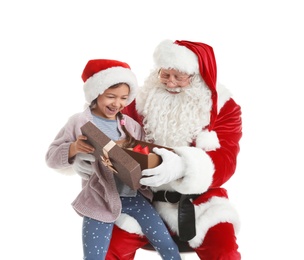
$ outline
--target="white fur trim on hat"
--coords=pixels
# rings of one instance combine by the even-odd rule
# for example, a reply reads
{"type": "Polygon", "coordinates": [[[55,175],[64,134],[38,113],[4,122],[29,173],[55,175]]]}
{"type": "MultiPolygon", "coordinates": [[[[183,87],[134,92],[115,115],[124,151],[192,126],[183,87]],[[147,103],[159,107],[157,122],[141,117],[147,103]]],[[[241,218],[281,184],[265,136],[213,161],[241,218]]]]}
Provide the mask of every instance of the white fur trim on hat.
{"type": "Polygon", "coordinates": [[[127,104],[130,104],[134,99],[136,95],[138,89],[138,85],[136,77],[134,73],[129,69],[121,67],[113,67],[103,70],[95,74],[86,80],[83,87],[85,95],[86,102],[89,104],[107,89],[111,86],[120,83],[125,83],[129,85],[130,91],[127,104]]]}
{"type": "Polygon", "coordinates": [[[157,46],[154,52],[154,61],[158,69],[159,68],[172,69],[176,69],[182,72],[189,74],[199,73],[199,68],[198,59],[195,53],[186,47],[174,43],[170,40],[164,40],[157,46]]]}

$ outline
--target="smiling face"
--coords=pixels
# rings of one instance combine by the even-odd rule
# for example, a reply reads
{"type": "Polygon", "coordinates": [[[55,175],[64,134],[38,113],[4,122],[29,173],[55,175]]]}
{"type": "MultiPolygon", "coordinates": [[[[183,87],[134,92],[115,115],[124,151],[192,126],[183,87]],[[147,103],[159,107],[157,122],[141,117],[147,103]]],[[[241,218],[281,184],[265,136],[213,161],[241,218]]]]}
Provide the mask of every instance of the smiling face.
{"type": "Polygon", "coordinates": [[[121,83],[121,84],[113,86],[105,90],[104,93],[98,96],[96,101],[96,105],[93,109],[92,107],[92,112],[96,115],[104,118],[113,120],[117,118],[116,117],[117,113],[123,109],[127,104],[127,100],[129,95],[130,89],[128,85],[124,83],[121,83]]]}
{"type": "Polygon", "coordinates": [[[179,70],[171,69],[161,69],[158,76],[161,83],[162,83],[166,86],[166,90],[170,93],[172,94],[176,94],[180,93],[182,89],[188,86],[189,86],[192,75],[191,75],[177,71],[179,70]]]}

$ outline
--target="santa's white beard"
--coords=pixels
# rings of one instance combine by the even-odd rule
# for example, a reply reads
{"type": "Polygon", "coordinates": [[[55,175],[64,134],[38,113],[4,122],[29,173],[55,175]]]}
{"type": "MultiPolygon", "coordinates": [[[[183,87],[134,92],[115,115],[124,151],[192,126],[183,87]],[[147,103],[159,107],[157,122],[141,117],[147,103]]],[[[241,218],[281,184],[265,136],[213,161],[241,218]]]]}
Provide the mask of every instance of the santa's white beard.
{"type": "Polygon", "coordinates": [[[211,92],[198,75],[192,76],[191,85],[178,94],[171,94],[165,90],[165,86],[157,80],[157,73],[155,70],[145,82],[137,98],[137,108],[140,114],[144,115],[144,127],[146,134],[146,141],[153,142],[157,144],[170,147],[183,146],[189,145],[195,139],[197,135],[204,127],[208,125],[210,118],[210,111],[212,103],[211,98],[211,92]]]}

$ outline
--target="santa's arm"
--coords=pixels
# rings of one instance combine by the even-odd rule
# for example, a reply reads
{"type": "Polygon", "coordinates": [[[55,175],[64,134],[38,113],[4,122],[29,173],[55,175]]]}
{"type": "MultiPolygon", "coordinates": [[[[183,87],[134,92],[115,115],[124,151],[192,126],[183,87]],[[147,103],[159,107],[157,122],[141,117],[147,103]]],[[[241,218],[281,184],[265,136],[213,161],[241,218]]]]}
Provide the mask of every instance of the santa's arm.
{"type": "Polygon", "coordinates": [[[138,113],[136,109],[136,102],[135,100],[127,106],[122,110],[122,113],[127,115],[134,119],[136,121],[142,126],[142,118],[138,113]]]}
{"type": "Polygon", "coordinates": [[[218,187],[224,184],[234,173],[236,168],[237,160],[237,156],[240,150],[239,143],[242,136],[242,128],[241,111],[240,107],[235,103],[233,99],[230,99],[222,109],[219,115],[215,125],[214,130],[217,134],[220,144],[220,148],[213,151],[206,152],[212,159],[215,166],[215,173],[214,171],[212,186],[214,187],[218,187]]]}
{"type": "Polygon", "coordinates": [[[211,187],[219,187],[224,183],[234,174],[236,166],[237,158],[239,151],[239,143],[242,133],[241,108],[235,103],[233,99],[229,99],[223,106],[220,111],[215,122],[213,129],[209,130],[204,130],[199,134],[193,147],[175,147],[174,151],[182,158],[185,163],[184,173],[184,177],[171,182],[170,186],[177,191],[184,194],[202,193],[206,191],[211,187]]]}

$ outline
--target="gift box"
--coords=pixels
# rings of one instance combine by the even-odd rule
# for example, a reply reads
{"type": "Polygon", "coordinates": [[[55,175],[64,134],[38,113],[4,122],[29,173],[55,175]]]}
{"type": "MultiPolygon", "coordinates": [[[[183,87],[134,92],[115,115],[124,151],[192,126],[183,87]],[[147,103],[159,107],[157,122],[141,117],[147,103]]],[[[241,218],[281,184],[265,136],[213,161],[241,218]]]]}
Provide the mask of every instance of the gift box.
{"type": "Polygon", "coordinates": [[[94,155],[98,160],[101,163],[110,168],[117,177],[131,188],[137,190],[142,185],[138,182],[142,177],[141,171],[145,169],[157,167],[162,162],[162,158],[158,155],[152,152],[153,147],[164,148],[171,150],[173,149],[166,147],[157,145],[138,140],[136,140],[132,148],[122,148],[123,144],[123,141],[118,141],[117,143],[112,140],[101,131],[91,122],[88,122],[81,127],[81,131],[87,138],[87,142],[95,148],[94,155]]]}
{"type": "Polygon", "coordinates": [[[87,142],[95,148],[94,155],[97,160],[102,164],[110,168],[117,177],[131,188],[137,190],[142,185],[138,182],[142,178],[140,164],[129,155],[125,150],[120,147],[112,140],[101,131],[91,122],[87,122],[86,124],[81,127],[81,131],[87,138],[87,142]]]}
{"type": "Polygon", "coordinates": [[[161,156],[158,155],[152,152],[153,147],[164,148],[171,150],[170,148],[149,143],[142,141],[136,140],[135,145],[131,148],[123,148],[128,154],[140,164],[142,170],[146,169],[153,168],[161,164],[162,160],[161,156]],[[138,149],[134,149],[138,147],[140,148],[138,149]]]}

